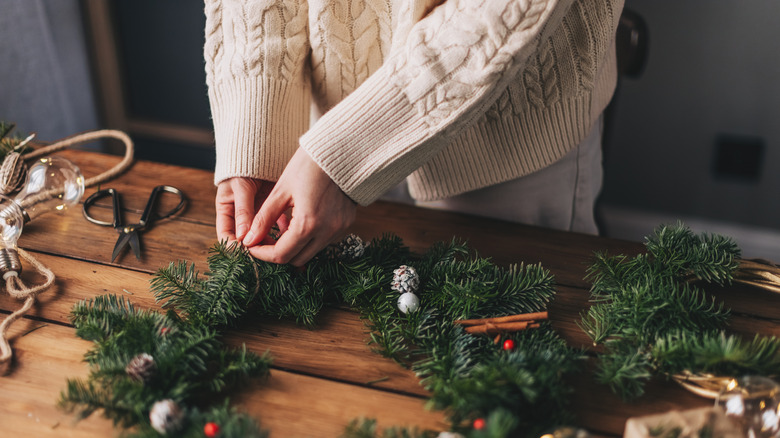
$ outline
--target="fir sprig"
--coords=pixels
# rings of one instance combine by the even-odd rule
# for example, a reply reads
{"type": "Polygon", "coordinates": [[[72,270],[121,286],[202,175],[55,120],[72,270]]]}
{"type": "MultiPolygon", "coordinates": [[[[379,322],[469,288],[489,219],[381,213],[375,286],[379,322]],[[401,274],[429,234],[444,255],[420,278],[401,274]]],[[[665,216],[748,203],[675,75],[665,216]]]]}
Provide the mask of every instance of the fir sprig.
{"type": "Polygon", "coordinates": [[[596,344],[605,344],[606,350],[599,358],[597,379],[625,398],[639,397],[644,391],[644,385],[656,373],[676,373],[685,370],[696,373],[725,373],[750,371],[775,374],[780,372],[780,360],[776,357],[778,344],[775,339],[757,338],[747,345],[732,336],[718,335],[727,323],[730,312],[725,306],[706,294],[696,281],[725,285],[730,283],[739,264],[740,250],[731,238],[709,234],[697,235],[679,222],[673,226],[661,226],[645,240],[648,252],[631,258],[624,255],[612,256],[598,253],[586,276],[592,282],[591,295],[592,306],[583,314],[580,325],[596,344]],[[745,353],[761,358],[767,366],[761,367],[744,357],[745,353]]]}
{"type": "Polygon", "coordinates": [[[438,435],[431,431],[422,431],[415,428],[405,428],[394,426],[385,429],[380,432],[375,419],[355,419],[348,424],[340,438],[433,438],[438,435]]]}
{"type": "Polygon", "coordinates": [[[14,123],[7,122],[0,120],[0,163],[4,159],[7,154],[11,152],[16,152],[22,154],[29,152],[32,148],[27,144],[22,144],[26,137],[17,134],[12,136],[11,133],[15,127],[14,123]]]}
{"type": "MultiPolygon", "coordinates": [[[[202,410],[196,407],[188,409],[186,413],[187,420],[181,430],[177,431],[175,436],[183,438],[204,438],[204,424],[211,422],[219,425],[219,437],[252,438],[267,438],[269,435],[267,431],[260,428],[256,419],[229,406],[229,402],[225,402],[216,406],[202,410]]],[[[125,435],[129,438],[158,438],[162,436],[148,424],[141,424],[135,431],[125,435]]]]}
{"type": "Polygon", "coordinates": [[[437,364],[453,361],[462,363],[460,372],[447,374],[428,380],[432,395],[431,402],[434,407],[446,410],[455,425],[478,416],[489,416],[493,411],[504,410],[512,412],[518,428],[526,436],[540,435],[543,430],[572,420],[567,408],[567,402],[572,390],[563,377],[575,374],[581,369],[583,356],[582,352],[569,348],[552,330],[544,329],[516,335],[512,337],[516,342],[516,348],[510,352],[503,351],[488,340],[478,345],[464,345],[452,351],[467,357],[462,359],[455,354],[435,355],[433,359],[417,368],[418,374],[433,373],[437,364]]]}
{"type": "Polygon", "coordinates": [[[704,233],[698,236],[680,222],[674,226],[662,226],[656,229],[654,234],[646,238],[645,246],[656,259],[663,260],[665,266],[674,276],[691,275],[703,281],[721,285],[730,284],[734,270],[738,267],[738,260],[741,253],[736,243],[730,237],[704,233]]]}
{"type": "Polygon", "coordinates": [[[696,333],[681,331],[657,339],[651,349],[651,354],[659,369],[670,374],[675,374],[693,370],[700,373],[705,373],[721,376],[733,376],[754,375],[773,376],[780,373],[780,338],[755,335],[751,340],[745,340],[735,335],[728,335],[724,332],[716,332],[696,333]]]}
{"type": "Polygon", "coordinates": [[[522,265],[502,268],[472,251],[465,243],[455,240],[434,245],[424,255],[413,254],[396,235],[386,235],[370,241],[360,258],[340,258],[336,251],[326,250],[318,255],[301,271],[252,259],[243,248],[220,243],[213,249],[205,279],[198,279],[194,268],[175,264],[160,272],[152,285],[158,298],[190,319],[216,326],[232,326],[251,308],[255,314],[289,317],[308,325],[312,325],[319,310],[329,301],[344,302],[359,311],[370,332],[370,343],[376,351],[414,370],[432,394],[431,406],[445,410],[455,425],[478,416],[489,417],[496,412],[512,412],[512,421],[503,424],[522,425],[524,432],[532,424],[550,427],[562,419],[568,389],[562,377],[575,371],[582,352],[572,350],[546,325],[532,333],[512,335],[519,346],[518,353],[507,353],[490,339],[469,334],[453,323],[454,319],[491,317],[543,310],[555,294],[552,275],[539,265],[522,265]],[[393,270],[402,265],[414,266],[421,280],[419,287],[420,307],[416,312],[402,313],[397,308],[398,292],[391,289],[393,270]]]}
{"type": "Polygon", "coordinates": [[[110,295],[83,301],[74,306],[71,318],[79,336],[95,342],[95,347],[84,356],[91,367],[89,378],[69,380],[58,404],[67,411],[76,412],[83,418],[98,410],[117,424],[127,427],[138,424],[148,424],[148,409],[157,400],[170,399],[190,407],[222,397],[226,391],[251,378],[267,375],[270,365],[269,355],[258,356],[243,349],[235,350],[225,349],[213,328],[181,321],[175,313],[162,314],[154,311],[137,309],[122,298],[110,295]],[[133,357],[144,352],[153,358],[155,370],[149,381],[138,382],[125,369],[133,357]]]}

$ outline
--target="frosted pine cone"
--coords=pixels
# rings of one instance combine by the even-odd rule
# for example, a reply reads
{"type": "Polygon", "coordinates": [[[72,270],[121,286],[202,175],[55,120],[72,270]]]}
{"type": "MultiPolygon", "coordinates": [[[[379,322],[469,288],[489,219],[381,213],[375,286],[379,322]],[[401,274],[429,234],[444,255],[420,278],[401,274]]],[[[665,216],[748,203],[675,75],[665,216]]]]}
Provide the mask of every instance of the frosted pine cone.
{"type": "Polygon", "coordinates": [[[149,414],[151,426],[158,432],[163,435],[176,432],[181,428],[184,418],[184,413],[176,402],[170,399],[166,399],[155,402],[149,414]]]}
{"type": "Polygon", "coordinates": [[[349,234],[339,243],[336,254],[338,258],[349,260],[357,259],[363,255],[365,251],[365,245],[360,237],[354,234],[349,234]]]}
{"type": "Polygon", "coordinates": [[[391,285],[391,289],[404,293],[409,292],[415,292],[418,287],[420,282],[419,277],[415,269],[411,266],[401,265],[399,268],[393,271],[394,277],[391,285]]]}
{"type": "Polygon", "coordinates": [[[152,378],[156,371],[156,364],[152,356],[146,353],[142,353],[132,358],[126,367],[125,370],[129,377],[134,380],[140,382],[147,382],[152,378]]]}

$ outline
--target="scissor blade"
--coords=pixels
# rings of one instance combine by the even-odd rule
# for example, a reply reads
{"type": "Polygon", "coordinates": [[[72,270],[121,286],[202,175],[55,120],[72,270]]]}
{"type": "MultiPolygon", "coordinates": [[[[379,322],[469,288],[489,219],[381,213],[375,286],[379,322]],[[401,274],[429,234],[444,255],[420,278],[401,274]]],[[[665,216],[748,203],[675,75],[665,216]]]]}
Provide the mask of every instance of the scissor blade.
{"type": "Polygon", "coordinates": [[[131,233],[130,234],[129,243],[137,259],[140,260],[140,242],[138,234],[140,234],[137,232],[133,232],[131,233]]]}
{"type": "Polygon", "coordinates": [[[112,257],[111,261],[113,262],[127,245],[130,239],[133,234],[121,233],[115,245],[114,249],[112,253],[112,257]]]}

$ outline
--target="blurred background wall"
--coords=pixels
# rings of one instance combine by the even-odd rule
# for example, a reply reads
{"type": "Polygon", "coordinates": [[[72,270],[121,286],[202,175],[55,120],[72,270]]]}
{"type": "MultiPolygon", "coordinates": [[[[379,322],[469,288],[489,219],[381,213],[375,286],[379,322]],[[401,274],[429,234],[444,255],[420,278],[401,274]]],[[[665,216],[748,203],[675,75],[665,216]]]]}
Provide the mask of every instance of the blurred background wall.
{"type": "Polygon", "coordinates": [[[772,23],[780,14],[780,1],[756,0],[750,2],[693,0],[681,1],[627,0],[626,5],[644,17],[650,30],[650,48],[645,70],[639,79],[622,81],[617,99],[610,147],[605,158],[605,184],[602,196],[601,214],[606,234],[637,240],[656,224],[681,219],[694,228],[733,235],[750,254],[780,260],[780,100],[780,57],[778,50],[780,28],[772,23]]]}
{"type": "Polygon", "coordinates": [[[80,5],[78,0],[0,0],[0,120],[16,122],[18,128],[26,132],[35,131],[40,139],[53,140],[82,131],[94,129],[99,126],[93,83],[88,55],[80,5]]]}

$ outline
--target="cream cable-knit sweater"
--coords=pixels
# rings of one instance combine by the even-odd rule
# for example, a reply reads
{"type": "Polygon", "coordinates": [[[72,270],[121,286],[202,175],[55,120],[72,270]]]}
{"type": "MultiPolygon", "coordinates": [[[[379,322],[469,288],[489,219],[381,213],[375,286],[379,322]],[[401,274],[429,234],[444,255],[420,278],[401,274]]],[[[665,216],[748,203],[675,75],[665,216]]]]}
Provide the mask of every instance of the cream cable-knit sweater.
{"type": "Polygon", "coordinates": [[[407,176],[411,195],[418,200],[433,200],[513,179],[534,172],[558,160],[582,140],[611,97],[616,81],[614,35],[624,0],[206,0],[206,41],[204,49],[217,152],[215,183],[236,175],[276,181],[299,144],[350,198],[365,206],[407,176]],[[310,128],[311,97],[324,115],[310,128]]]}

